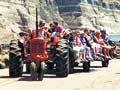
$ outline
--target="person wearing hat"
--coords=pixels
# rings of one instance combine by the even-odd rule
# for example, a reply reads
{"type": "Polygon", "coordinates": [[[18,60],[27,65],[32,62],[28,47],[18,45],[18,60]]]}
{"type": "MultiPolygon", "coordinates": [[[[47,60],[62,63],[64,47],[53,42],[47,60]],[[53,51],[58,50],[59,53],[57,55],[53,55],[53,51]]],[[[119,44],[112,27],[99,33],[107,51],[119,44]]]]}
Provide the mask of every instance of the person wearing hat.
{"type": "Polygon", "coordinates": [[[67,29],[66,29],[61,33],[61,37],[63,37],[65,39],[69,40],[70,36],[70,32],[71,33],[69,28],[67,29]]]}

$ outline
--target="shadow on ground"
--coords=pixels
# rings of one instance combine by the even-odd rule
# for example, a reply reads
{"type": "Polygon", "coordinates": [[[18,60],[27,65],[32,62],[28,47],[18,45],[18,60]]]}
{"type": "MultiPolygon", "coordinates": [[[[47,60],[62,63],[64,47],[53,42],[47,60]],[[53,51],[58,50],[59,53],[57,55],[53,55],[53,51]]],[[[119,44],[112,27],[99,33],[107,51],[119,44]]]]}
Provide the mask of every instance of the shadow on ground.
{"type": "Polygon", "coordinates": [[[114,73],[119,75],[120,73],[114,73]]]}
{"type": "Polygon", "coordinates": [[[18,81],[33,81],[31,77],[29,76],[25,76],[21,77],[18,81]]]}
{"type": "MultiPolygon", "coordinates": [[[[83,73],[87,73],[85,74],[90,73],[98,70],[94,69],[91,69],[90,72],[84,72],[83,69],[79,68],[81,69],[77,68],[79,69],[74,69],[73,73],[69,73],[72,75],[73,74],[83,73]]],[[[44,78],[52,78],[50,79],[55,78],[68,78],[66,77],[57,77],[55,74],[55,72],[49,73],[48,71],[44,76],[44,78]]],[[[25,76],[21,77],[18,81],[33,81],[31,77],[29,76],[25,76]]]]}
{"type": "Polygon", "coordinates": [[[101,66],[91,66],[91,68],[104,68],[101,66]]]}
{"type": "Polygon", "coordinates": [[[0,76],[0,78],[11,78],[13,77],[5,76],[0,76]]]}
{"type": "MultiPolygon", "coordinates": [[[[95,68],[102,68],[102,66],[91,66],[90,72],[84,72],[82,66],[77,66],[79,67],[75,67],[74,71],[71,73],[69,74],[72,75],[82,73],[86,73],[87,74],[91,73],[95,71],[99,71],[95,68]]],[[[19,81],[33,81],[30,75],[31,74],[25,74],[27,73],[23,72],[23,76],[18,78],[19,77],[14,77],[19,79],[17,80],[19,81]]],[[[65,77],[58,77],[56,76],[56,72],[54,71],[50,72],[52,71],[46,71],[45,76],[44,74],[44,78],[67,78],[65,77]]],[[[13,77],[5,76],[0,76],[0,78],[11,78],[13,77]]],[[[119,72],[118,74],[120,74],[119,72]]]]}
{"type": "MultiPolygon", "coordinates": [[[[90,68],[104,68],[101,66],[90,66],[90,68]]],[[[84,66],[77,66],[81,68],[84,66]]]]}

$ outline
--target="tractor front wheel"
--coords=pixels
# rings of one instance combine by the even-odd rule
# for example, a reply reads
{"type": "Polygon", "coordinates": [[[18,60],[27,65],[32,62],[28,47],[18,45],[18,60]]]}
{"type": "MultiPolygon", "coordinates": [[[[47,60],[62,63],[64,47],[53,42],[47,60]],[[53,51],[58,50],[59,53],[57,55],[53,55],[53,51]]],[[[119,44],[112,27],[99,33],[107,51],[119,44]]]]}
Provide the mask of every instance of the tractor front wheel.
{"type": "Polygon", "coordinates": [[[30,71],[32,79],[33,80],[37,80],[37,66],[35,62],[31,62],[30,67],[30,71]]]}
{"type": "Polygon", "coordinates": [[[42,81],[44,76],[45,70],[45,63],[44,62],[40,62],[40,64],[38,70],[38,80],[41,81],[42,81]]]}

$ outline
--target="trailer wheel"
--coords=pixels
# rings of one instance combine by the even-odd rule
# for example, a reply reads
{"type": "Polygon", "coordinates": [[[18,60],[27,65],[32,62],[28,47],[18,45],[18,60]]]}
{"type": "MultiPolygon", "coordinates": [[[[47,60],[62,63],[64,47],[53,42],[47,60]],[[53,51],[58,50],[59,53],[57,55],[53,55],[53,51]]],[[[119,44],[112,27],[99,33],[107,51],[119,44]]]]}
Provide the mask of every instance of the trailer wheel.
{"type": "Polygon", "coordinates": [[[108,67],[109,65],[109,59],[108,61],[105,57],[103,61],[102,59],[102,67],[108,67]]]}
{"type": "Polygon", "coordinates": [[[83,62],[83,71],[86,72],[90,72],[90,61],[88,62],[83,62]]]}

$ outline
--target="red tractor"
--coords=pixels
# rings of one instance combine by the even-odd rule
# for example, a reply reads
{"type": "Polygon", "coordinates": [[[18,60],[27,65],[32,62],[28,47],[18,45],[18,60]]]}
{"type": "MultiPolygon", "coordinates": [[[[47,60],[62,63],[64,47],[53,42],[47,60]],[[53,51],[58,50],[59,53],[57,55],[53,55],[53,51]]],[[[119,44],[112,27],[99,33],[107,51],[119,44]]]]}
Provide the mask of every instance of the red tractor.
{"type": "MultiPolygon", "coordinates": [[[[47,44],[47,41],[43,39],[39,38],[33,38],[30,42],[30,53],[27,53],[25,59],[26,59],[25,62],[30,63],[30,67],[27,69],[31,68],[30,69],[31,76],[33,80],[42,80],[44,75],[45,69],[46,68],[49,70],[51,69],[55,71],[57,76],[64,77],[68,76],[69,70],[69,49],[67,43],[67,41],[63,39],[59,40],[60,41],[56,44],[58,45],[53,45],[49,47],[49,44],[47,44]],[[44,66],[46,65],[46,67],[44,66]]],[[[10,46],[10,58],[9,69],[10,73],[9,73],[11,77],[17,77],[22,76],[22,71],[23,67],[22,62],[23,56],[20,48],[18,44],[19,42],[19,40],[13,40],[15,41],[11,41],[10,46]]]]}
{"type": "MultiPolygon", "coordinates": [[[[59,42],[57,36],[53,41],[57,42],[56,44],[52,44],[46,39],[45,39],[38,37],[38,20],[36,17],[36,37],[34,37],[30,40],[28,44],[25,45],[23,44],[24,40],[22,42],[20,39],[16,40],[12,40],[10,43],[9,66],[9,73],[10,77],[18,77],[22,76],[23,68],[23,62],[29,63],[30,64],[28,68],[29,69],[30,69],[31,76],[33,80],[38,80],[42,81],[44,76],[45,70],[46,69],[50,70],[51,69],[55,71],[57,76],[63,77],[67,77],[69,73],[69,48],[68,41],[64,39],[60,39],[59,42]],[[29,47],[29,49],[26,48],[29,47]],[[24,57],[24,61],[23,60],[24,57]]],[[[24,35],[24,33],[20,33],[20,35],[24,35]]],[[[37,8],[36,11],[37,12],[37,8]]],[[[37,17],[37,13],[36,14],[37,17]]],[[[26,70],[28,71],[30,70],[26,70]]]]}

